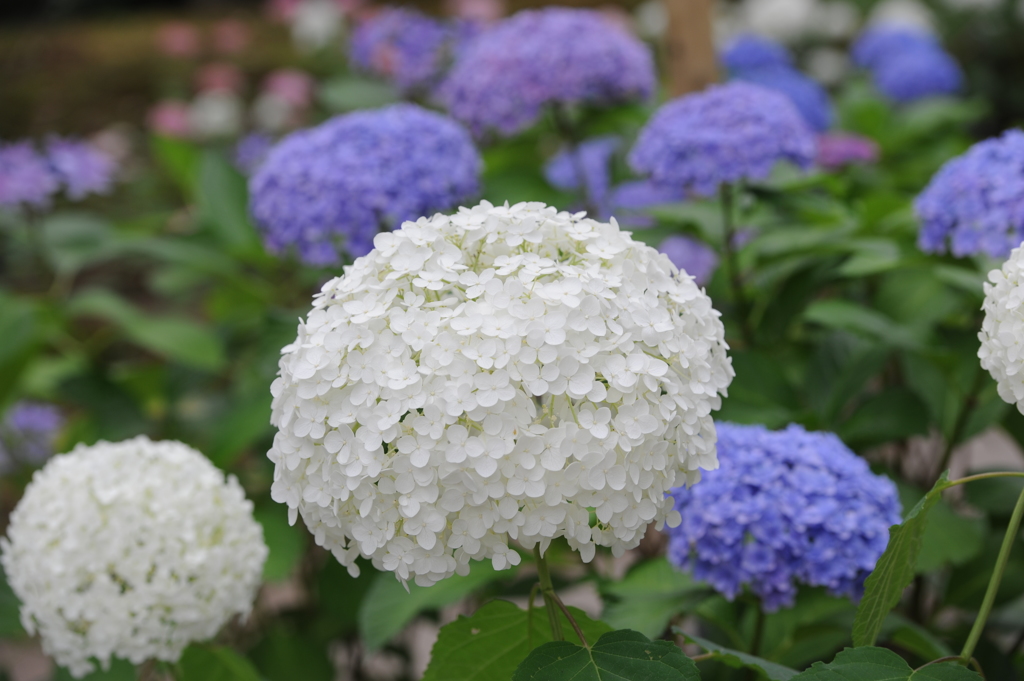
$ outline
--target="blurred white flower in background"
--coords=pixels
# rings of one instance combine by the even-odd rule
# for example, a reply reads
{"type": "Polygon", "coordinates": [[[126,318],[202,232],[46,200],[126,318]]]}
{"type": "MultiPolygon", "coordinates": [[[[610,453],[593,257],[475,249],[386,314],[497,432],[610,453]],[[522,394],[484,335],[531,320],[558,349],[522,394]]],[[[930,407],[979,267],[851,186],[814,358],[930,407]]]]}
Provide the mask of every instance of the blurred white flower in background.
{"type": "Polygon", "coordinates": [[[153,442],[142,436],[119,443],[99,442],[53,458],[33,478],[11,516],[0,559],[12,589],[22,603],[21,620],[29,634],[39,634],[45,651],[78,678],[94,670],[94,658],[105,668],[113,655],[138,664],[150,659],[176,661],[189,643],[211,639],[231,617],[250,612],[268,552],[261,528],[252,515],[252,506],[235,477],[226,478],[204,455],[179,442],[153,442]]]}
{"type": "Polygon", "coordinates": [[[783,42],[792,42],[799,39],[812,30],[815,19],[816,0],[749,0],[742,5],[741,16],[746,29],[763,36],[783,42]]]}
{"type": "Polygon", "coordinates": [[[188,107],[188,126],[191,134],[203,138],[215,138],[236,136],[241,132],[244,120],[244,105],[239,96],[232,92],[221,90],[213,90],[198,94],[188,107]]]}
{"type": "Polygon", "coordinates": [[[807,74],[822,84],[830,86],[839,84],[850,70],[850,61],[846,52],[837,48],[827,47],[821,47],[810,50],[805,56],[804,61],[807,74]]]}
{"type": "Polygon", "coordinates": [[[936,30],[936,22],[933,12],[923,3],[916,0],[884,0],[873,8],[867,20],[868,25],[884,24],[915,29],[934,34],[936,30]]]}
{"type": "Polygon", "coordinates": [[[633,14],[636,31],[643,38],[649,40],[658,40],[667,34],[669,18],[664,0],[646,0],[635,7],[633,14]]]}
{"type": "Polygon", "coordinates": [[[829,0],[831,1],[817,3],[813,8],[809,29],[810,34],[833,40],[848,38],[856,32],[860,24],[860,14],[858,8],[853,4],[844,0],[829,0]]]}
{"type": "Polygon", "coordinates": [[[334,0],[303,0],[294,7],[294,13],[291,17],[291,30],[293,42],[300,51],[313,52],[326,47],[340,37],[344,28],[344,12],[334,0]]]}

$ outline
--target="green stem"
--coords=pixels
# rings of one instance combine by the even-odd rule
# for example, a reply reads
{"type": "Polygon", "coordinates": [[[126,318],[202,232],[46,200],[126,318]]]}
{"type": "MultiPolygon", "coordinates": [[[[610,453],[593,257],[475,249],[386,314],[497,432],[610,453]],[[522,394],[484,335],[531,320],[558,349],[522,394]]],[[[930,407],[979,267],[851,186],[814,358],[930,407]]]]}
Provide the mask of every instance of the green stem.
{"type": "Polygon", "coordinates": [[[967,483],[987,479],[1002,477],[1024,477],[1024,472],[1016,472],[1003,471],[999,472],[994,472],[972,475],[952,481],[949,484],[945,489],[967,483]]]}
{"type": "Polygon", "coordinates": [[[754,631],[750,650],[750,654],[754,656],[758,656],[761,648],[765,624],[765,614],[759,598],[755,605],[757,610],[754,631]]]}
{"type": "Polygon", "coordinates": [[[986,622],[991,610],[1008,561],[1011,549],[1017,536],[1022,516],[1024,516],[1024,490],[1019,497],[1010,520],[991,578],[980,609],[960,656],[962,661],[965,665],[971,660],[975,648],[983,632],[986,622]]]}
{"type": "Polygon", "coordinates": [[[555,598],[556,598],[547,563],[541,552],[539,542],[534,548],[534,553],[541,590],[548,614],[553,639],[557,641],[565,641],[558,615],[558,607],[555,598]]]}
{"type": "Polygon", "coordinates": [[[734,299],[742,337],[746,346],[751,348],[753,337],[752,330],[749,325],[749,305],[743,293],[743,288],[734,241],[735,231],[733,221],[733,195],[734,189],[730,184],[722,183],[719,191],[721,203],[723,220],[723,248],[725,256],[725,263],[734,299]]]}
{"type": "Polygon", "coordinates": [[[984,383],[982,379],[984,371],[977,370],[972,385],[967,394],[964,404],[957,417],[940,459],[939,465],[936,477],[946,470],[954,448],[959,442],[967,425],[969,418],[977,403],[978,394],[984,383]]]}

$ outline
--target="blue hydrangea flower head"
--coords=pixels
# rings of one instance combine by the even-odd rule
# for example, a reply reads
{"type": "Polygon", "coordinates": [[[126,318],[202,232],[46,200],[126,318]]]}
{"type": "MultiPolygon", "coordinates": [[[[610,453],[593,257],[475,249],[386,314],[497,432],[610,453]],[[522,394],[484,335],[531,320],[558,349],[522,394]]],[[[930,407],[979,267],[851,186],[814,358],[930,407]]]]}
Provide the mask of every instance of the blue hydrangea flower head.
{"type": "Polygon", "coordinates": [[[71,200],[79,200],[90,194],[108,194],[112,188],[117,170],[117,165],[113,158],[88,142],[52,136],[48,141],[46,149],[49,162],[59,178],[63,182],[66,194],[71,200]]]}
{"type": "Polygon", "coordinates": [[[924,252],[941,253],[949,251],[958,258],[983,253],[996,258],[1004,258],[1024,240],[1024,132],[1012,128],[1001,135],[975,144],[966,153],[945,163],[915,200],[914,210],[921,223],[917,243],[924,252]]]}
{"type": "Polygon", "coordinates": [[[490,28],[482,37],[471,42],[460,54],[439,91],[440,97],[454,117],[463,122],[477,135],[493,132],[507,136],[523,130],[538,119],[546,106],[554,104],[606,105],[647,99],[654,90],[655,78],[653,59],[647,47],[638,39],[594,10],[551,7],[543,9],[522,11],[490,28]]]}
{"type": "Polygon", "coordinates": [[[563,191],[578,192],[584,185],[588,199],[603,210],[610,190],[611,176],[610,167],[613,156],[621,145],[621,140],[614,136],[604,136],[586,140],[574,149],[566,149],[557,154],[546,163],[544,169],[544,176],[551,185],[563,191]],[[581,173],[583,177],[582,186],[580,178],[581,173]]]}
{"type": "Polygon", "coordinates": [[[831,127],[834,117],[831,103],[828,94],[820,84],[796,70],[784,67],[767,67],[737,72],[734,77],[737,80],[752,83],[775,91],[785,95],[798,110],[809,127],[815,131],[821,132],[831,127]]]}
{"type": "Polygon", "coordinates": [[[814,159],[815,138],[798,111],[784,95],[757,85],[741,82],[731,82],[673,100],[659,108],[641,131],[628,157],[629,164],[637,173],[648,175],[655,183],[678,187],[694,194],[707,196],[715,193],[721,184],[766,178],[777,163],[787,160],[801,168],[808,168],[814,159]]]}
{"type": "Polygon", "coordinates": [[[40,208],[48,206],[54,194],[60,189],[60,178],[46,158],[37,152],[31,142],[23,141],[9,144],[0,143],[0,207],[15,208],[23,206],[30,206],[40,208]]]}
{"type": "Polygon", "coordinates": [[[858,36],[851,49],[851,58],[855,65],[863,68],[874,69],[896,56],[916,51],[942,50],[941,46],[933,35],[904,26],[881,24],[867,29],[858,36]]]}
{"type": "Polygon", "coordinates": [[[617,184],[611,191],[608,198],[611,213],[623,228],[642,229],[652,227],[655,223],[654,219],[642,211],[650,207],[684,200],[684,193],[680,187],[655,184],[648,180],[634,180],[617,184]]]}
{"type": "Polygon", "coordinates": [[[684,235],[672,235],[663,240],[657,249],[665,254],[676,267],[690,275],[699,286],[704,286],[711,278],[719,262],[718,256],[713,249],[697,239],[684,235]]]}
{"type": "Polygon", "coordinates": [[[730,41],[722,51],[720,57],[722,63],[729,72],[735,74],[754,69],[774,67],[791,67],[793,63],[792,57],[786,48],[773,40],[753,34],[743,34],[730,41]]]}
{"type": "Polygon", "coordinates": [[[768,612],[793,605],[798,583],[825,588],[832,594],[860,599],[864,581],[887,546],[889,527],[902,519],[896,486],[887,478],[872,473],[864,460],[848,449],[833,433],[809,432],[797,424],[776,432],[763,427],[718,423],[717,427],[720,469],[705,473],[702,481],[689,489],[679,488],[673,491],[682,520],[678,527],[668,530],[670,539],[668,553],[670,561],[732,600],[746,587],[761,598],[763,609],[768,612]]]}
{"type": "Polygon", "coordinates": [[[356,257],[372,250],[373,237],[379,230],[459,205],[478,194],[482,162],[467,131],[452,119],[411,104],[399,104],[377,110],[359,111],[336,117],[316,127],[290,134],[274,146],[250,181],[250,209],[270,251],[279,253],[293,248],[304,262],[319,266],[339,263],[343,250],[356,257]]]}
{"type": "Polygon", "coordinates": [[[894,57],[873,68],[872,79],[875,86],[882,95],[895,102],[905,104],[929,97],[955,94],[962,89],[963,73],[959,66],[952,56],[940,49],[911,51],[894,57]]]}
{"type": "Polygon", "coordinates": [[[385,7],[355,28],[350,45],[350,60],[357,68],[388,79],[405,93],[428,92],[436,86],[451,55],[457,35],[453,28],[414,9],[401,7],[385,7]]]}
{"type": "Polygon", "coordinates": [[[63,416],[57,407],[50,404],[27,401],[22,401],[15,404],[8,410],[0,424],[0,469],[9,470],[18,461],[35,465],[41,464],[55,453],[56,438],[64,424],[63,416]]]}
{"type": "Polygon", "coordinates": [[[261,132],[254,132],[246,135],[239,140],[235,147],[233,157],[234,164],[244,175],[251,175],[256,171],[266,158],[274,144],[274,139],[271,135],[261,132]]]}

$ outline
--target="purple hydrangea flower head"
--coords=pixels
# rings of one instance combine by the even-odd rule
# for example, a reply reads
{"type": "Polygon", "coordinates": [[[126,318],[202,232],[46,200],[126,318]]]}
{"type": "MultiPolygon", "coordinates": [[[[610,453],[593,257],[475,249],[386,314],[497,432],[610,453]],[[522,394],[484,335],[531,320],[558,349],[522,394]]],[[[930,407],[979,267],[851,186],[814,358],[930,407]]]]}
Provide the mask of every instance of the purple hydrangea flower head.
{"type": "Polygon", "coordinates": [[[710,280],[720,260],[714,250],[702,242],[692,237],[684,235],[673,235],[664,239],[657,249],[667,255],[670,261],[679,269],[692,276],[698,286],[703,286],[710,280]]]}
{"type": "Polygon", "coordinates": [[[428,92],[438,83],[455,47],[458,36],[455,29],[414,9],[387,6],[356,27],[350,45],[350,59],[356,67],[388,79],[405,93],[428,92]]]}
{"type": "Polygon", "coordinates": [[[6,144],[0,143],[0,207],[15,208],[24,205],[36,207],[46,207],[60,187],[60,179],[45,157],[38,153],[29,141],[6,144]]]}
{"type": "Polygon", "coordinates": [[[108,194],[114,183],[117,165],[113,158],[88,142],[52,136],[47,143],[47,154],[50,163],[64,185],[67,196],[73,200],[79,200],[90,194],[108,194]]]}
{"type": "Polygon", "coordinates": [[[983,253],[996,258],[1004,258],[1024,240],[1024,132],[1013,128],[998,136],[975,144],[966,153],[945,163],[915,200],[914,210],[921,223],[917,244],[924,252],[941,253],[948,251],[958,257],[983,253]]]}
{"type": "Polygon", "coordinates": [[[37,465],[41,464],[54,454],[56,439],[65,421],[59,409],[55,405],[26,401],[15,403],[8,411],[0,424],[0,463],[0,467],[9,469],[17,461],[37,465]]]}
{"type": "Polygon", "coordinates": [[[655,75],[653,61],[649,50],[641,41],[594,10],[552,7],[546,9],[522,11],[490,28],[480,39],[474,40],[462,51],[438,93],[454,117],[464,122],[477,136],[492,131],[507,136],[519,132],[537,120],[547,105],[570,104],[604,105],[647,99],[655,88],[655,75]]]}
{"type": "Polygon", "coordinates": [[[898,103],[908,103],[929,97],[955,94],[961,89],[963,82],[963,72],[952,56],[940,49],[911,51],[894,57],[873,69],[872,78],[875,86],[879,92],[887,98],[898,103]]]}
{"type": "Polygon", "coordinates": [[[604,212],[610,188],[611,177],[610,166],[613,156],[621,144],[621,140],[613,135],[591,139],[579,144],[575,149],[562,151],[550,159],[544,167],[545,178],[553,186],[564,191],[581,191],[580,176],[582,173],[587,199],[604,212]]]}
{"type": "Polygon", "coordinates": [[[896,56],[916,51],[942,50],[936,38],[931,34],[903,26],[881,24],[870,28],[860,34],[851,48],[851,57],[854,64],[863,68],[874,69],[896,56]]]}
{"type": "Polygon", "coordinates": [[[786,48],[773,40],[752,34],[743,34],[733,39],[721,53],[721,62],[728,71],[735,74],[754,69],[777,67],[792,67],[792,57],[786,48]]]}
{"type": "Polygon", "coordinates": [[[813,134],[798,111],[784,95],[756,84],[733,82],[670,101],[656,112],[641,131],[628,157],[629,164],[638,173],[647,175],[658,184],[675,186],[698,195],[711,195],[724,183],[764,179],[779,161],[788,161],[802,168],[809,167],[814,157],[815,143],[813,134]]]}
{"type": "Polygon", "coordinates": [[[673,493],[683,522],[670,531],[669,561],[691,573],[731,600],[746,586],[761,599],[763,609],[768,612],[793,605],[798,583],[825,588],[832,594],[860,599],[864,581],[887,546],[889,527],[902,519],[896,487],[889,479],[872,473],[864,460],[848,449],[833,433],[809,432],[797,424],[776,432],[763,427],[718,423],[717,428],[720,469],[705,473],[702,481],[689,489],[677,488],[673,493]]]}
{"type": "Polygon", "coordinates": [[[818,135],[816,163],[823,168],[832,169],[838,168],[853,164],[874,163],[878,159],[880,151],[878,145],[872,139],[849,133],[833,133],[818,135]]]}
{"type": "Polygon", "coordinates": [[[783,66],[776,66],[740,71],[735,74],[734,79],[755,84],[778,92],[786,96],[797,109],[809,127],[818,132],[826,130],[833,124],[833,111],[827,92],[820,84],[794,69],[783,66]]]}
{"type": "Polygon", "coordinates": [[[679,201],[685,198],[682,189],[678,187],[656,184],[646,180],[635,180],[622,183],[614,187],[609,194],[608,202],[611,213],[623,228],[642,229],[652,227],[656,221],[642,210],[650,207],[679,201]]]}
{"type": "Polygon", "coordinates": [[[275,140],[271,135],[260,132],[255,132],[246,135],[239,140],[234,149],[234,164],[244,175],[251,175],[256,171],[266,158],[274,144],[275,140]]]}
{"type": "Polygon", "coordinates": [[[278,253],[294,247],[301,260],[314,265],[333,265],[341,260],[341,247],[354,257],[370,252],[376,232],[437,211],[451,208],[478,194],[482,162],[466,129],[450,119],[412,104],[399,104],[377,110],[360,111],[333,118],[318,126],[291,134],[275,145],[250,181],[250,209],[263,234],[268,249],[278,253]]]}

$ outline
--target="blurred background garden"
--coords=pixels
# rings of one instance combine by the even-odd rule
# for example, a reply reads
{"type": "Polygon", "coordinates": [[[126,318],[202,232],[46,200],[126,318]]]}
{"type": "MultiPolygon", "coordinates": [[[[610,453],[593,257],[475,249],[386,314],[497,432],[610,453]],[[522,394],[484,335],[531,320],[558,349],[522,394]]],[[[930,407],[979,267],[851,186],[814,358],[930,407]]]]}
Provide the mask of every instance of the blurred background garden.
{"type": "MultiPolygon", "coordinates": [[[[215,641],[216,666],[195,652],[189,679],[292,681],[458,681],[427,669],[440,627],[498,597],[525,607],[537,574],[529,551],[507,572],[476,562],[470,574],[410,590],[363,558],[355,578],[273,497],[271,390],[281,356],[321,286],[371,247],[374,231],[463,204],[535,201],[616,221],[694,277],[722,313],[735,376],[716,421],[829,431],[895,485],[905,515],[948,467],[952,478],[992,470],[1024,470],[1024,415],[1002,399],[977,358],[984,278],[1024,239],[1024,138],[1009,133],[949,177],[947,195],[939,169],[972,146],[1024,123],[1024,2],[1017,0],[650,0],[595,5],[573,2],[597,33],[570,27],[550,41],[533,43],[536,69],[460,78],[486,43],[510,45],[508,22],[545,6],[537,0],[444,0],[397,6],[361,0],[186,1],[40,0],[0,4],[0,526],[6,521],[36,469],[77,444],[145,435],[186,442],[239,480],[254,505],[270,551],[253,613],[228,625],[215,641]],[[672,186],[651,180],[665,168],[641,158],[642,137],[660,106],[719,82],[749,83],[782,95],[799,115],[800,131],[814,146],[776,154],[789,160],[726,191],[701,191],[699,178],[672,186]],[[345,115],[382,164],[325,180],[294,205],[254,196],[288,181],[261,167],[288,135],[345,115]],[[622,39],[629,57],[615,86],[573,88],[561,40],[602,46],[622,39]],[[331,184],[378,201],[370,228],[295,224],[334,209],[317,202],[331,184]],[[363,134],[353,115],[402,103],[437,112],[456,133],[395,119],[363,134]],[[471,137],[480,161],[465,179],[424,180],[461,141],[471,137]],[[628,71],[651,55],[652,82],[628,71]]],[[[693,574],[693,563],[669,551],[667,535],[651,527],[638,547],[617,556],[600,547],[590,563],[559,539],[548,549],[553,579],[564,601],[607,625],[701,650],[681,632],[801,670],[850,646],[858,586],[840,594],[811,579],[763,616],[759,598],[693,574]]],[[[911,586],[877,638],[914,666],[959,653],[980,605],[1021,485],[1004,477],[956,488],[933,508],[911,586]]],[[[1024,676],[1024,549],[1018,541],[975,656],[990,680],[1024,676]]],[[[24,630],[17,599],[5,581],[0,587],[0,680],[70,679],[24,630]]],[[[700,663],[705,678],[738,679],[771,674],[712,659],[700,663]]],[[[119,681],[137,678],[132,665],[120,661],[86,678],[119,681]]],[[[586,57],[597,76],[607,56],[597,46],[586,57]]],[[[296,181],[297,193],[323,178],[312,170],[296,181]]]]}

